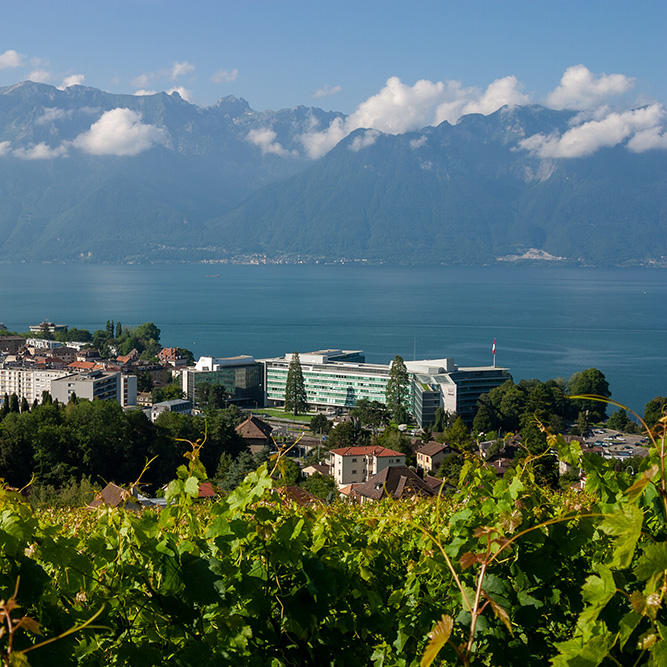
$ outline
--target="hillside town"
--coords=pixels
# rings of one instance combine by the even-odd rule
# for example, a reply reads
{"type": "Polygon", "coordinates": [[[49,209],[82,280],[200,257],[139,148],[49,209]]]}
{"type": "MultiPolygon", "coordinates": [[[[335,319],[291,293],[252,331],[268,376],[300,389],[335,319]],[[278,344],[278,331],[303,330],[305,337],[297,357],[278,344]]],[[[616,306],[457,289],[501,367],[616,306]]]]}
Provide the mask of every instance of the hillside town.
{"type": "MultiPolygon", "coordinates": [[[[142,411],[153,424],[164,414],[204,415],[208,408],[237,410],[236,431],[250,455],[257,456],[282,444],[298,467],[297,478],[327,477],[329,490],[358,503],[408,495],[433,496],[455,484],[463,453],[475,450],[501,477],[513,464],[522,446],[520,431],[501,433],[501,429],[475,430],[484,396],[512,382],[509,369],[495,366],[461,367],[450,358],[404,361],[399,356],[390,364],[367,363],[362,350],[329,349],[262,359],[247,355],[220,358],[202,355],[197,361],[187,349],[159,345],[159,329],[149,322],[132,330],[110,321],[106,330],[91,334],[46,321],[30,327],[30,336],[9,333],[2,324],[0,339],[0,397],[4,411],[27,411],[46,401],[64,404],[82,399],[114,401],[125,411],[142,411]],[[391,402],[398,367],[402,372],[399,414],[391,402]],[[293,403],[291,374],[296,367],[300,377],[301,403],[293,403]],[[290,418],[291,411],[305,415],[309,422],[290,418]],[[69,331],[86,340],[68,340],[69,331]],[[400,423],[389,419],[398,414],[400,423]]],[[[609,428],[586,428],[569,437],[580,440],[585,451],[627,466],[646,454],[646,438],[640,433],[628,434],[609,428]]],[[[556,475],[576,485],[580,481],[576,470],[559,461],[556,475]]]]}

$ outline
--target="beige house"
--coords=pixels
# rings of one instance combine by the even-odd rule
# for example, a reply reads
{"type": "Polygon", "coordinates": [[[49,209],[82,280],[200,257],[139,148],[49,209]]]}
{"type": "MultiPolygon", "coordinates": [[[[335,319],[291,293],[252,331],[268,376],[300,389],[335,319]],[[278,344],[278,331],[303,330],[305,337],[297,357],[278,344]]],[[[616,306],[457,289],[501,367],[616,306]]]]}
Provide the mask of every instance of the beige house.
{"type": "Polygon", "coordinates": [[[367,481],[371,477],[391,466],[405,466],[405,455],[399,452],[379,446],[367,446],[363,447],[348,447],[330,450],[331,473],[339,487],[351,484],[360,484],[367,481]]]}
{"type": "Polygon", "coordinates": [[[416,450],[417,467],[427,473],[437,470],[445,457],[451,450],[448,445],[435,441],[431,441],[416,450]]]}

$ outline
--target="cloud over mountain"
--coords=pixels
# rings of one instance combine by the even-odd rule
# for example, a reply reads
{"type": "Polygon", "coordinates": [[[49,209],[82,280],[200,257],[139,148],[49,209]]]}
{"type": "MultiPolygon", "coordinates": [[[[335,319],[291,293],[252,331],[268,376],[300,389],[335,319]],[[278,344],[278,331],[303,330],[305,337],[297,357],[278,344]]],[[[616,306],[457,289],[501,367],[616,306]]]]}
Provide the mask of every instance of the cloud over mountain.
{"type": "Polygon", "coordinates": [[[549,108],[558,109],[575,109],[580,110],[593,109],[602,104],[611,97],[625,94],[634,87],[635,79],[619,74],[603,74],[595,75],[583,65],[579,64],[568,68],[562,77],[559,86],[547,95],[545,102],[549,108]]]}
{"type": "Polygon", "coordinates": [[[134,156],[166,140],[166,131],[151,124],[141,123],[141,114],[126,108],[117,108],[108,111],[85,132],[76,137],[72,143],[77,148],[90,154],[101,155],[134,156]]]}

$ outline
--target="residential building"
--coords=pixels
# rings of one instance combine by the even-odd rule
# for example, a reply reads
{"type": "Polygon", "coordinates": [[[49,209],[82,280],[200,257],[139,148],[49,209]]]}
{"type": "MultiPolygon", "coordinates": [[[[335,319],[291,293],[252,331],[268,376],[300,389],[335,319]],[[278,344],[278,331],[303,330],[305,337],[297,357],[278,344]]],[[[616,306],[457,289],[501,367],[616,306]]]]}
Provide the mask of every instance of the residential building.
{"type": "Polygon", "coordinates": [[[182,414],[191,415],[193,407],[192,401],[184,399],[174,399],[172,400],[155,403],[150,407],[150,419],[154,422],[160,414],[167,412],[173,412],[182,414]]]}
{"type": "Polygon", "coordinates": [[[243,355],[229,358],[201,357],[194,367],[190,367],[180,370],[181,388],[187,398],[196,403],[197,386],[205,383],[223,385],[226,401],[232,403],[251,408],[255,408],[263,405],[262,375],[262,364],[249,355],[243,355]]]}
{"type": "Polygon", "coordinates": [[[25,343],[27,348],[38,349],[47,349],[51,350],[57,348],[62,347],[63,343],[59,341],[45,339],[39,338],[28,338],[25,343]]]}
{"type": "Polygon", "coordinates": [[[388,467],[370,478],[364,483],[353,487],[350,492],[350,498],[362,503],[382,500],[389,497],[397,500],[403,498],[416,496],[425,497],[431,497],[437,494],[436,490],[413,471],[405,465],[388,467]]]}
{"type": "Polygon", "coordinates": [[[445,456],[451,451],[448,445],[435,441],[431,441],[416,449],[417,467],[426,473],[437,471],[445,456]]]}
{"type": "Polygon", "coordinates": [[[405,465],[405,455],[399,452],[379,446],[356,446],[335,449],[330,451],[330,469],[338,487],[350,484],[359,484],[365,482],[374,475],[391,466],[405,465]]]}
{"type": "Polygon", "coordinates": [[[22,337],[18,336],[0,336],[0,351],[9,354],[16,354],[26,343],[26,339],[22,337]]]}
{"type": "Polygon", "coordinates": [[[94,370],[89,372],[77,374],[71,374],[51,381],[50,393],[53,399],[57,399],[62,403],[68,403],[73,393],[79,398],[91,400],[114,400],[122,404],[124,392],[121,372],[107,372],[100,370],[94,370]]]}
{"type": "Polygon", "coordinates": [[[35,401],[42,402],[42,392],[46,391],[50,392],[52,381],[68,375],[72,372],[65,369],[51,369],[5,363],[0,365],[0,396],[16,394],[19,399],[26,398],[29,404],[35,401]]]}
{"type": "Polygon", "coordinates": [[[249,449],[253,454],[261,451],[264,447],[272,445],[271,435],[273,428],[268,424],[252,414],[250,417],[236,427],[236,432],[243,438],[249,449]]]}

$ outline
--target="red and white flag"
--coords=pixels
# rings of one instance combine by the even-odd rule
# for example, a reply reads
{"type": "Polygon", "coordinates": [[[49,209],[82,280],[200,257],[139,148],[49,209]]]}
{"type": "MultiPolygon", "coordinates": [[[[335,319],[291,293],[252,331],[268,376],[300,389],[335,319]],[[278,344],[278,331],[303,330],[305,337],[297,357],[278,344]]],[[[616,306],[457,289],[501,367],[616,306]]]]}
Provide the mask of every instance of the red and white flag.
{"type": "Polygon", "coordinates": [[[495,355],[496,353],[496,340],[495,337],[493,342],[492,349],[492,354],[495,355]]]}

